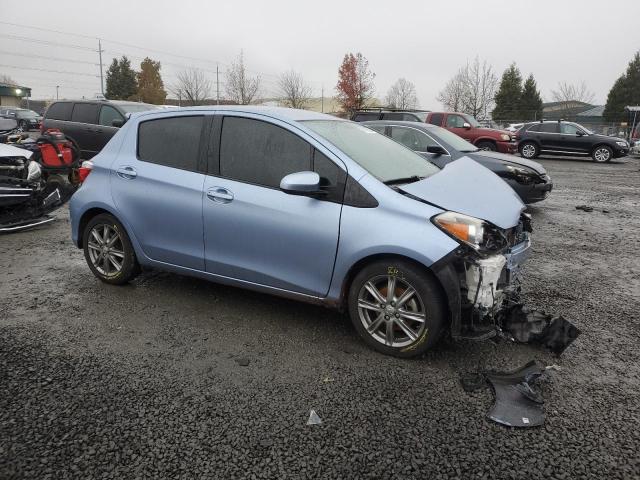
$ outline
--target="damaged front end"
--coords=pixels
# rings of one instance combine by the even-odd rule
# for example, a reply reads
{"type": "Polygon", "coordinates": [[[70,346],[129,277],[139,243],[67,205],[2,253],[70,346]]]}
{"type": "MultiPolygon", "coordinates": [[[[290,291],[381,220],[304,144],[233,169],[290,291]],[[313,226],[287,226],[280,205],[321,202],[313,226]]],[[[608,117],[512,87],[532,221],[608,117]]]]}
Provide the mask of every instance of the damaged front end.
{"type": "Polygon", "coordinates": [[[530,245],[531,221],[529,215],[522,213],[518,225],[509,229],[502,229],[484,221],[451,212],[447,212],[434,218],[434,223],[461,243],[460,247],[450,254],[442,264],[435,266],[434,271],[444,286],[449,300],[451,316],[451,333],[453,338],[487,339],[501,333],[500,314],[517,296],[519,288],[519,270],[529,253],[530,245]]]}

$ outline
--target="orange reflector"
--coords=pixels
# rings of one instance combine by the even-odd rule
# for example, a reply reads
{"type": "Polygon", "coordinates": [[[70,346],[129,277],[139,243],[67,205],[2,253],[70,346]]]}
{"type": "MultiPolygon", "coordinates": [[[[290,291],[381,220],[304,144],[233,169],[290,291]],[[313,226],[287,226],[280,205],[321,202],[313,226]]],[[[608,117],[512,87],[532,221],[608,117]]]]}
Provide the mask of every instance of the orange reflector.
{"type": "Polygon", "coordinates": [[[446,221],[440,220],[439,225],[455,237],[463,241],[468,242],[469,240],[469,225],[460,223],[450,223],[446,221]]]}

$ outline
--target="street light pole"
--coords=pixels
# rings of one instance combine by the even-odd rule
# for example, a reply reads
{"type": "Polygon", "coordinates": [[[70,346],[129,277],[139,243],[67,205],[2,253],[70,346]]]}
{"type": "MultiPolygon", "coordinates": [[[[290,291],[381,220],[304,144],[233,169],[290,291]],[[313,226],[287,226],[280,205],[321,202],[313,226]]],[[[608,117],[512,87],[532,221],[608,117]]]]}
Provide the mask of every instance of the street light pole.
{"type": "Polygon", "coordinates": [[[103,51],[101,47],[101,41],[102,40],[98,39],[99,51],[100,73],[101,93],[104,98],[104,89],[103,74],[103,70],[102,53],[103,51]]]}
{"type": "Polygon", "coordinates": [[[60,99],[59,98],[59,85],[57,85],[56,88],[56,100],[60,99]]]}

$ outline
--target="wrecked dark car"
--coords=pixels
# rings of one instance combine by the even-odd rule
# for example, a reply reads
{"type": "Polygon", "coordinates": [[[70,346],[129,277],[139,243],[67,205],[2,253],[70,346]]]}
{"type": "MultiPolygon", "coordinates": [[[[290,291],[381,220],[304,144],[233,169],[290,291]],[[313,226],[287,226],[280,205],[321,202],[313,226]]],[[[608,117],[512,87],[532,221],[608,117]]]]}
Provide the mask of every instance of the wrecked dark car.
{"type": "Polygon", "coordinates": [[[19,129],[18,123],[15,119],[0,117],[0,143],[13,143],[28,138],[28,134],[21,131],[19,129]]]}
{"type": "Polygon", "coordinates": [[[63,166],[51,169],[39,161],[39,147],[35,144],[33,150],[28,148],[20,148],[12,145],[0,144],[0,233],[13,232],[45,224],[55,220],[49,214],[68,201],[76,188],[74,178],[77,174],[73,167],[63,166]]]}

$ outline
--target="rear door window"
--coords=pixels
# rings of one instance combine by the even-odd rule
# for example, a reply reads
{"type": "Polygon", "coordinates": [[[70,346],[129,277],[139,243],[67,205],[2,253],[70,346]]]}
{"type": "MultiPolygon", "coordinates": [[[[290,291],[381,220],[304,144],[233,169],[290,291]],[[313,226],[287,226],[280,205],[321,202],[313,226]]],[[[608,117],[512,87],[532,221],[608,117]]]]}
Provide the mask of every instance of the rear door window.
{"type": "Polygon", "coordinates": [[[441,126],[443,117],[443,114],[439,113],[436,113],[432,114],[429,120],[429,123],[432,124],[436,125],[441,126]]]}
{"type": "Polygon", "coordinates": [[[108,105],[103,105],[100,110],[99,121],[98,120],[99,125],[108,126],[112,126],[113,120],[124,120],[123,116],[114,108],[108,105]]]}
{"type": "Polygon", "coordinates": [[[558,124],[555,122],[551,122],[549,123],[545,123],[541,124],[538,131],[542,133],[558,133],[558,124]]]}
{"type": "Polygon", "coordinates": [[[185,170],[198,171],[198,161],[200,142],[204,120],[204,116],[179,116],[145,121],[140,123],[138,130],[138,158],[143,161],[185,170]]]}
{"type": "Polygon", "coordinates": [[[95,124],[97,119],[99,105],[90,103],[76,103],[73,108],[71,119],[72,122],[91,124],[95,124]]]}
{"type": "Polygon", "coordinates": [[[48,109],[46,113],[46,118],[58,120],[70,121],[71,117],[71,113],[73,108],[73,103],[69,102],[58,102],[51,105],[48,109]]]}
{"type": "Polygon", "coordinates": [[[235,180],[267,187],[278,188],[283,177],[291,173],[311,170],[311,159],[312,149],[310,144],[291,132],[274,124],[254,119],[228,116],[223,119],[220,149],[220,176],[235,180]]]}

